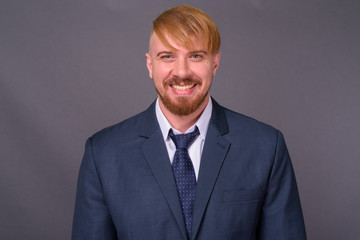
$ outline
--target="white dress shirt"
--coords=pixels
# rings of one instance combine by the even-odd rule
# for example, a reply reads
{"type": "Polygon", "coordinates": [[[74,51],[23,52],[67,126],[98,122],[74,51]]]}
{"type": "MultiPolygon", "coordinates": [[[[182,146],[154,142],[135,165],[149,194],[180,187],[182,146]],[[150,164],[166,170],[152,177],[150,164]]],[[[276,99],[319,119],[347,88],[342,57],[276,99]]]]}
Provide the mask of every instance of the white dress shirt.
{"type": "MultiPolygon", "coordinates": [[[[191,145],[188,149],[189,156],[191,158],[195,173],[196,179],[197,181],[199,172],[201,158],[206,136],[208,127],[212,112],[212,102],[210,98],[206,107],[197,122],[186,131],[186,133],[192,132],[195,128],[196,125],[199,130],[200,134],[191,145]]],[[[159,124],[169,156],[170,162],[172,164],[176,149],[175,145],[171,138],[168,135],[170,129],[172,128],[174,135],[181,134],[181,132],[172,127],[162,112],[159,105],[159,101],[157,98],[156,105],[156,114],[157,120],[159,124]]]]}

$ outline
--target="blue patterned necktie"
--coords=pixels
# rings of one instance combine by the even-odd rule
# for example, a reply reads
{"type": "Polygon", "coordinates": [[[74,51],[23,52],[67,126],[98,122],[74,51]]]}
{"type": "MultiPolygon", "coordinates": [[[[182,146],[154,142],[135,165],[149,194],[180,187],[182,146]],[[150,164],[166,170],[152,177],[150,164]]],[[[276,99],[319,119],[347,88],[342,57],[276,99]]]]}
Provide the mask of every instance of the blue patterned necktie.
{"type": "Polygon", "coordinates": [[[175,178],[181,204],[185,221],[186,226],[189,237],[191,237],[192,220],[193,208],[195,197],[196,183],[196,179],[194,169],[187,149],[193,142],[196,137],[200,134],[197,126],[194,131],[190,133],[184,134],[175,135],[170,128],[169,135],[173,141],[176,147],[176,150],[172,166],[175,178]]]}

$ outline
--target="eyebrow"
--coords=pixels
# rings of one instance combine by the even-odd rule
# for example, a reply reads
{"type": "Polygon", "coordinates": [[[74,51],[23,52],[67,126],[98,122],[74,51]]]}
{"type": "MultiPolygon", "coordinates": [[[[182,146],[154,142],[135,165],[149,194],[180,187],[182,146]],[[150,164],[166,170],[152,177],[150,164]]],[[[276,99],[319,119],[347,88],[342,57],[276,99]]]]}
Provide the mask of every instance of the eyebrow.
{"type": "Polygon", "coordinates": [[[206,55],[208,54],[208,52],[203,50],[197,50],[190,52],[190,54],[202,53],[206,55]]]}
{"type": "MultiPolygon", "coordinates": [[[[207,55],[208,53],[207,51],[201,50],[194,50],[196,51],[191,51],[190,54],[194,54],[201,53],[207,55]]],[[[156,57],[159,57],[160,55],[167,54],[173,54],[173,52],[169,51],[159,51],[161,52],[157,53],[156,57]]]]}
{"type": "Polygon", "coordinates": [[[162,51],[158,53],[157,53],[156,57],[159,57],[160,55],[167,54],[173,54],[173,52],[169,51],[162,51]]]}

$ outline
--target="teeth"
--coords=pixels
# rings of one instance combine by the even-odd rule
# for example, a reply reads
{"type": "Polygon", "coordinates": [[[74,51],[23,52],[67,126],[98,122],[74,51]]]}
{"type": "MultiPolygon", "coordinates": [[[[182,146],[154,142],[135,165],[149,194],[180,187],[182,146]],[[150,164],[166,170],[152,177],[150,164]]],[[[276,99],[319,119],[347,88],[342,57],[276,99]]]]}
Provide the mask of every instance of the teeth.
{"type": "Polygon", "coordinates": [[[180,91],[184,91],[189,89],[195,86],[195,84],[191,85],[187,85],[183,86],[176,85],[172,85],[173,88],[180,91]]]}

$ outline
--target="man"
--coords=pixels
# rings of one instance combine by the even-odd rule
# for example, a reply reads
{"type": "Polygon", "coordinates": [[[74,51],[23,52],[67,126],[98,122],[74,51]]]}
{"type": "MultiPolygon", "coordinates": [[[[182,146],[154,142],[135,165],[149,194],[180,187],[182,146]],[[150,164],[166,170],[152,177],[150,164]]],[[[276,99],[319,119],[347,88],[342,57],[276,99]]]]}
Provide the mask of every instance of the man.
{"type": "Polygon", "coordinates": [[[162,13],[153,23],[153,28],[150,38],[149,51],[146,55],[146,64],[158,94],[158,99],[145,111],[118,124],[105,129],[88,139],[84,156],[79,175],[72,236],[73,239],[110,239],[169,240],[192,239],[202,240],[257,239],[277,240],[306,239],[300,203],[293,170],[282,134],[274,128],[242,115],[221,107],[216,101],[210,98],[209,90],[220,61],[220,37],[217,27],[210,17],[200,10],[189,6],[177,6],[162,13]]]}

